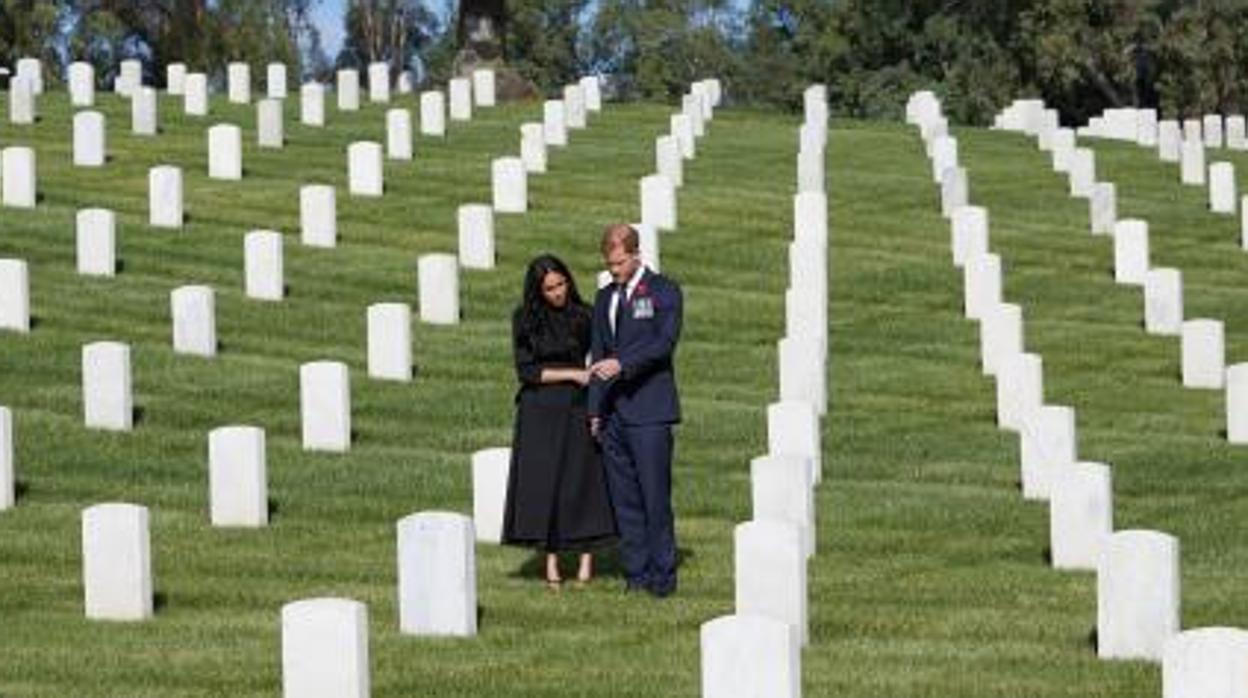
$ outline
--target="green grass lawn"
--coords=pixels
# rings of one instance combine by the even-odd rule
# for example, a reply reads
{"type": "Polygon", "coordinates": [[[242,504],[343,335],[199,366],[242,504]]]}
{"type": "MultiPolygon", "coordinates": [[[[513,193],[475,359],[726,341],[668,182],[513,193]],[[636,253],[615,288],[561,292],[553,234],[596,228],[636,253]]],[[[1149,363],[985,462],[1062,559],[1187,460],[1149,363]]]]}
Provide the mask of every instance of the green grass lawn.
{"type": "MultiPolygon", "coordinates": [[[[497,217],[498,270],[461,272],[463,324],[414,327],[416,380],[406,385],[368,380],[365,370],[365,308],[378,301],[415,301],[415,259],[426,252],[454,252],[456,206],[489,200],[489,161],[518,151],[520,122],[541,118],[536,102],[479,111],[470,124],[452,124],[445,142],[418,137],[415,162],[386,164],[387,195],[378,202],[345,195],[346,144],[385,136],[381,107],[343,116],[329,105],[325,130],[298,125],[296,100],[287,105],[286,150],[256,149],[254,110],[216,101],[208,119],[182,118],[180,102],[161,98],[162,136],[130,137],[128,105],[103,94],[112,161],[101,171],[70,167],[70,110],[63,96],[47,95],[37,127],[0,126],[0,143],[37,146],[42,203],[34,212],[0,209],[0,255],[30,262],[35,330],[29,335],[0,334],[0,403],[15,410],[20,506],[0,515],[0,696],[271,696],[280,693],[280,607],[291,600],[337,594],[368,603],[374,696],[698,696],[700,623],[732,610],[732,527],[750,516],[748,461],[765,450],[765,407],[777,396],[775,341],[781,337],[798,119],[740,110],[721,110],[686,169],[678,231],[663,237],[663,269],[684,285],[687,308],[678,366],[686,419],[678,434],[675,500],[683,562],[679,595],[664,601],[623,595],[611,571],[589,590],[552,595],[543,590],[531,552],[485,545],[477,547],[480,636],[469,640],[431,640],[398,634],[394,523],[417,510],[471,511],[470,453],[510,441],[514,386],[508,327],[527,259],[549,249],[568,259],[583,289],[592,288],[601,225],[639,216],[637,179],[653,170],[653,139],[668,128],[669,105],[610,105],[529,183],[530,213],[497,217]],[[150,506],[158,614],[141,625],[87,622],[82,615],[80,509],[109,500],[150,506]],[[263,426],[268,432],[269,492],[277,510],[268,529],[230,532],[207,525],[207,432],[235,422],[263,426]],[[103,338],[131,343],[139,424],[129,435],[88,431],[81,425],[80,346],[103,338]],[[351,366],[354,444],[347,455],[305,454],[299,444],[298,367],[321,358],[351,366]],[[220,355],[212,360],[172,355],[168,293],[189,282],[215,287],[220,355]],[[107,281],[74,273],[74,214],[87,205],[117,210],[123,274],[107,281]],[[261,227],[285,232],[287,299],[274,305],[243,296],[243,235],[261,227]],[[309,182],[337,185],[340,245],[332,251],[298,244],[298,187],[309,182]],[[181,233],[147,227],[147,168],[164,162],[183,166],[189,223],[181,233]],[[205,128],[221,120],[244,126],[244,182],[208,180],[205,128]]],[[[825,478],[818,493],[820,552],[810,565],[811,645],[802,655],[806,696],[1147,696],[1161,693],[1152,664],[1097,661],[1088,639],[1096,620],[1094,578],[1047,568],[1047,510],[1020,500],[1015,437],[996,430],[993,384],[979,375],[977,327],[961,318],[961,277],[949,262],[949,234],[917,135],[895,124],[836,122],[827,162],[831,199],[830,416],[824,422],[825,478]]],[[[992,245],[1004,258],[1007,299],[1024,304],[1028,349],[1044,354],[1047,400],[1078,409],[1081,456],[1114,465],[1117,526],[1159,528],[1182,539],[1185,626],[1248,625],[1242,523],[1248,516],[1247,477],[1220,435],[1222,397],[1180,388],[1177,341],[1144,336],[1139,293],[1112,284],[1109,241],[1088,235],[1086,201],[1069,199],[1044,157],[1020,137],[961,130],[959,137],[974,202],[990,207],[992,245]]],[[[1238,280],[1248,261],[1236,248],[1237,221],[1204,214],[1204,191],[1181,190],[1176,173],[1143,150],[1097,144],[1100,172],[1119,183],[1120,215],[1143,214],[1154,223],[1154,262],[1184,268],[1188,314],[1224,317],[1230,358],[1248,342],[1238,280]]]]}

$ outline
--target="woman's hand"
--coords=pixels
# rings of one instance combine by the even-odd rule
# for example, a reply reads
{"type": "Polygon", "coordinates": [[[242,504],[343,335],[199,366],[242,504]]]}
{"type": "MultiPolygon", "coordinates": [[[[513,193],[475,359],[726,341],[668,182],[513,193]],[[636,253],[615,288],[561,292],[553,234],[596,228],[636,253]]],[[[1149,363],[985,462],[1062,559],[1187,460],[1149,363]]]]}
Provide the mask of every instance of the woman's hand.
{"type": "Polygon", "coordinates": [[[592,374],[589,369],[575,369],[570,372],[571,380],[578,385],[583,387],[588,385],[592,374]]]}

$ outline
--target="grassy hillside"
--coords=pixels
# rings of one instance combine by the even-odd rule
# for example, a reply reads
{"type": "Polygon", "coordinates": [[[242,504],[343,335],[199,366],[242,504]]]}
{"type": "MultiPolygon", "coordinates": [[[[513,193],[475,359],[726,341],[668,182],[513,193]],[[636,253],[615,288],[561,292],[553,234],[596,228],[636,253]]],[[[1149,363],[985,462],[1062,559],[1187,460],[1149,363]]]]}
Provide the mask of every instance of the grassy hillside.
{"type": "MultiPolygon", "coordinates": [[[[670,106],[609,106],[529,183],[531,212],[497,219],[499,269],[461,274],[463,325],[414,328],[417,380],[405,386],[365,377],[365,306],[376,301],[415,300],[415,258],[421,253],[455,250],[455,206],[489,199],[489,160],[518,151],[519,123],[541,117],[537,103],[486,110],[441,142],[419,137],[414,163],[386,163],[386,197],[355,201],[344,194],[347,143],[385,137],[380,107],[345,116],[330,109],[327,129],[304,129],[288,104],[286,150],[255,149],[254,110],[216,102],[208,119],[185,119],[177,101],[161,101],[163,134],[154,140],[130,136],[128,107],[106,95],[111,163],[97,171],[70,167],[70,111],[61,97],[47,96],[37,127],[0,126],[0,142],[36,145],[43,202],[35,212],[0,210],[0,256],[29,260],[36,329],[28,336],[0,334],[0,403],[14,409],[22,496],[18,508],[0,515],[0,696],[271,696],[280,693],[279,608],[290,600],[323,595],[351,596],[369,604],[374,696],[698,696],[699,623],[732,610],[732,526],[749,517],[748,459],[765,451],[765,407],[776,395],[775,341],[781,334],[797,138],[795,118],[728,110],[718,114],[680,193],[680,230],[663,238],[663,269],[683,283],[688,307],[678,369],[687,421],[679,431],[675,478],[682,584],[678,596],[661,602],[622,594],[612,568],[590,590],[551,595],[540,586],[537,558],[524,550],[477,547],[481,635],[473,640],[428,640],[398,635],[394,522],[427,509],[471,510],[469,454],[510,440],[514,384],[507,323],[527,260],[542,250],[559,252],[591,288],[602,224],[638,217],[637,178],[653,170],[653,138],[666,128],[670,106]],[[105,500],[151,506],[154,571],[161,605],[154,621],[132,625],[92,623],[82,617],[79,510],[105,500]],[[207,431],[234,422],[268,430],[269,492],[277,509],[268,530],[224,532],[207,526],[207,431]],[[92,432],[82,428],[78,365],[81,345],[101,338],[130,342],[141,421],[130,435],[92,432]],[[298,366],[326,357],[349,363],[356,439],[348,455],[307,454],[299,447],[298,366]],[[188,282],[214,286],[221,354],[212,360],[172,355],[168,292],[188,282]],[[74,212],[89,205],[118,210],[122,274],[109,281],[74,274],[74,212]],[[242,293],[242,235],[260,227],[285,232],[288,298],[278,305],[247,300],[242,293]],[[189,225],[180,233],[146,227],[146,170],[163,162],[185,167],[189,225]],[[306,182],[338,185],[339,248],[303,249],[297,239],[298,187],[306,182]],[[245,179],[241,184],[207,180],[205,127],[221,120],[243,125],[245,179]]],[[[961,279],[949,262],[947,230],[917,137],[897,125],[836,123],[829,145],[831,232],[831,416],[824,422],[825,480],[818,493],[820,550],[810,569],[812,644],[802,657],[806,696],[1159,696],[1159,671],[1146,663],[1100,663],[1088,643],[1095,618],[1094,579],[1046,567],[1047,512],[1017,493],[1016,440],[995,430],[993,384],[979,375],[977,328],[960,317],[961,279]]],[[[991,209],[993,246],[1005,257],[1007,298],[1024,304],[1028,348],[1043,353],[1048,401],[1078,408],[1081,455],[1114,464],[1117,526],[1158,527],[1182,539],[1185,625],[1248,625],[1239,524],[1248,513],[1237,455],[1219,436],[1222,397],[1179,387],[1177,342],[1143,335],[1139,294],[1112,285],[1108,242],[1087,235],[1086,203],[1065,197],[1065,185],[1021,137],[959,132],[973,200],[991,209]]],[[[1176,175],[1142,150],[1098,145],[1102,173],[1119,182],[1120,212],[1154,220],[1154,261],[1184,268],[1189,313],[1224,317],[1231,358],[1247,339],[1238,306],[1235,222],[1203,214],[1203,192],[1180,191],[1176,175]]]]}

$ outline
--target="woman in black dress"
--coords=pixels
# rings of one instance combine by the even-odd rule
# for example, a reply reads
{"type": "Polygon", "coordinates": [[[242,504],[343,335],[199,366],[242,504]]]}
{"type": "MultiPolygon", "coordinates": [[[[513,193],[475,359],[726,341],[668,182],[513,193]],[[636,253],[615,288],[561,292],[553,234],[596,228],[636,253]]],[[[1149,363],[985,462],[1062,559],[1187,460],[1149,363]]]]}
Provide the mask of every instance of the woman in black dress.
{"type": "Polygon", "coordinates": [[[513,349],[520,386],[516,397],[517,411],[502,539],[507,543],[538,547],[546,551],[545,577],[549,587],[556,590],[561,582],[557,552],[579,551],[578,584],[588,583],[593,573],[591,549],[615,537],[615,524],[600,456],[589,431],[586,410],[586,386],[590,376],[585,362],[590,347],[592,311],[582,300],[567,266],[555,256],[541,255],[531,262],[526,273],[523,301],[513,314],[513,349]]]}

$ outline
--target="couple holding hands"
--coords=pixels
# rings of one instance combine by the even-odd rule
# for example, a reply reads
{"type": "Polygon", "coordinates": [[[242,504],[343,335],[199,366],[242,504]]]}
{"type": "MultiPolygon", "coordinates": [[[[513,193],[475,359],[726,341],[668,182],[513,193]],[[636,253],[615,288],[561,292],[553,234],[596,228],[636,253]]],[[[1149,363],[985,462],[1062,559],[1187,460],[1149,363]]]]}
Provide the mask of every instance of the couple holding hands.
{"type": "Polygon", "coordinates": [[[627,591],[644,591],[662,599],[676,590],[676,549],[671,494],[672,426],[681,419],[672,362],[682,323],[682,296],[678,284],[642,265],[637,231],[627,224],[612,224],[603,231],[600,250],[613,282],[598,291],[592,308],[585,304],[565,263],[550,255],[539,256],[528,265],[522,302],[513,315],[513,350],[520,384],[503,532],[503,542],[545,550],[545,581],[555,591],[563,581],[558,564],[558,552],[580,552],[576,583],[583,586],[594,576],[591,550],[618,540],[627,591]]]}

